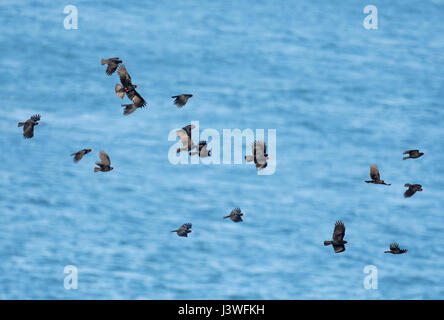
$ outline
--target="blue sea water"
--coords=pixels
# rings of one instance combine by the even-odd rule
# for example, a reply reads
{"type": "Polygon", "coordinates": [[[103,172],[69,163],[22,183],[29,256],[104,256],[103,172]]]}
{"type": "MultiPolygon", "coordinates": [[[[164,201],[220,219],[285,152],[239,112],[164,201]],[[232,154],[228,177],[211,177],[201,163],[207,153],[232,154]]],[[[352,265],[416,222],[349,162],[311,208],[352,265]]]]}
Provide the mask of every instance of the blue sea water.
{"type": "Polygon", "coordinates": [[[0,299],[444,299],[444,141],[444,1],[354,1],[262,1],[50,1],[0,0],[0,148],[0,299]],[[200,129],[213,128],[222,134],[222,129],[276,129],[276,172],[272,175],[257,175],[253,165],[171,165],[167,155],[174,142],[168,140],[169,131],[199,120],[200,129]],[[99,59],[120,56],[149,106],[124,118],[119,100],[114,93],[117,75],[107,76],[99,59]],[[348,243],[346,252],[334,255],[332,248],[323,246],[338,219],[344,219],[348,243]],[[23,139],[17,123],[38,112],[43,116],[32,140],[23,139]],[[94,174],[93,167],[101,149],[109,153],[115,171],[94,174]],[[364,29],[364,7],[370,3],[378,8],[378,30],[364,29]],[[64,6],[71,4],[78,8],[78,30],[64,29],[64,6]],[[78,290],[64,289],[64,267],[73,264],[78,269],[78,290]],[[377,163],[383,179],[392,183],[391,187],[367,184],[370,163],[377,163]],[[365,267],[372,264],[377,268],[378,289],[364,289],[365,267]],[[237,206],[248,214],[238,225],[221,218],[237,206]],[[184,108],[176,109],[170,96],[187,92],[195,94],[184,108]],[[169,232],[185,222],[193,222],[193,233],[186,239],[169,232]],[[425,191],[404,200],[404,183],[421,183],[425,191]],[[402,161],[402,151],[418,147],[427,154],[418,160],[402,161]],[[406,255],[389,255],[383,253],[394,240],[410,250],[406,255]],[[83,148],[96,149],[76,165],[69,155],[83,148]]]}

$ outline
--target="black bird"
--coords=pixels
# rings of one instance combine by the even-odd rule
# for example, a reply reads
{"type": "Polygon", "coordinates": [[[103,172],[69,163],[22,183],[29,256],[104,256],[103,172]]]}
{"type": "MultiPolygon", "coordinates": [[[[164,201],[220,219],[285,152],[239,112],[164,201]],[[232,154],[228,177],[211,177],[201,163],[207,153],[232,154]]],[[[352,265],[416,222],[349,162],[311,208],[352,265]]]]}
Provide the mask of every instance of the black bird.
{"type": "Polygon", "coordinates": [[[127,107],[131,105],[123,105],[130,109],[135,109],[126,113],[128,114],[132,113],[136,109],[142,107],[146,107],[146,102],[136,90],[134,89],[139,87],[132,84],[131,78],[126,69],[124,65],[119,66],[118,74],[122,85],[116,83],[115,90],[117,96],[123,99],[125,93],[129,99],[133,102],[134,106],[132,107],[127,107]]]}
{"type": "Polygon", "coordinates": [[[172,232],[176,232],[178,236],[184,237],[188,237],[188,233],[190,233],[193,231],[189,229],[193,228],[191,223],[185,223],[178,229],[170,231],[172,232]]]}
{"type": "Polygon", "coordinates": [[[408,198],[412,196],[418,191],[423,191],[422,186],[423,185],[417,184],[408,184],[408,183],[403,186],[409,188],[405,191],[404,196],[406,198],[408,198]]]}
{"type": "Polygon", "coordinates": [[[349,242],[343,240],[345,233],[345,227],[344,222],[340,220],[335,223],[335,226],[333,234],[332,241],[324,241],[324,246],[328,246],[328,245],[332,244],[334,249],[335,253],[339,253],[345,251],[345,246],[343,245],[348,243],[349,242]]]}
{"type": "Polygon", "coordinates": [[[407,253],[409,251],[406,249],[400,249],[398,243],[394,243],[390,244],[390,250],[388,251],[384,251],[384,253],[399,254],[407,253]]]}
{"type": "Polygon", "coordinates": [[[266,151],[267,147],[265,142],[263,141],[255,141],[252,146],[252,151],[253,155],[251,156],[245,156],[245,158],[246,162],[250,162],[253,161],[256,165],[257,170],[261,170],[267,167],[267,162],[266,162],[269,158],[269,156],[266,151]]]}
{"type": "Polygon", "coordinates": [[[20,122],[18,123],[18,127],[24,127],[23,130],[23,134],[24,138],[32,138],[34,135],[34,127],[35,125],[39,125],[40,117],[42,117],[38,114],[31,116],[30,119],[29,119],[24,122],[20,122]]]}
{"type": "Polygon", "coordinates": [[[194,95],[190,94],[180,94],[182,95],[173,96],[171,97],[175,99],[174,104],[179,108],[183,107],[187,102],[189,98],[190,98],[194,95]]]}
{"type": "Polygon", "coordinates": [[[419,152],[419,150],[408,150],[403,153],[404,154],[409,154],[408,156],[404,157],[403,156],[403,160],[410,159],[415,159],[420,157],[426,154],[422,152],[419,152]]]}
{"type": "Polygon", "coordinates": [[[99,172],[97,171],[106,172],[113,170],[114,168],[110,166],[111,162],[109,157],[108,154],[103,151],[100,151],[100,156],[101,162],[96,162],[96,165],[100,167],[94,167],[94,172],[99,172]]]}
{"type": "Polygon", "coordinates": [[[90,152],[95,151],[91,149],[84,149],[70,155],[73,156],[74,156],[73,161],[76,163],[80,161],[83,157],[85,155],[89,153],[90,152]]]}
{"type": "Polygon", "coordinates": [[[198,147],[198,149],[199,151],[190,152],[189,154],[190,156],[195,155],[199,155],[199,157],[204,158],[210,156],[211,156],[211,148],[209,151],[207,148],[207,142],[205,141],[200,141],[198,147]]]}
{"type": "Polygon", "coordinates": [[[197,147],[193,142],[191,136],[191,130],[195,128],[195,125],[187,125],[181,129],[176,131],[176,135],[178,136],[181,141],[183,145],[183,147],[177,149],[177,153],[180,153],[182,151],[190,151],[195,148],[197,147]]]}
{"type": "Polygon", "coordinates": [[[367,183],[390,185],[389,186],[392,184],[387,184],[385,181],[380,179],[380,174],[378,168],[376,164],[372,164],[370,167],[370,176],[372,180],[370,180],[364,181],[367,183]]]}
{"type": "Polygon", "coordinates": [[[101,65],[108,64],[106,71],[107,76],[108,75],[112,75],[116,70],[119,65],[120,64],[124,62],[117,57],[113,57],[115,58],[103,59],[101,59],[101,65]]]}
{"type": "Polygon", "coordinates": [[[235,209],[231,211],[230,215],[225,216],[223,217],[224,219],[229,218],[234,222],[241,222],[243,221],[242,216],[246,215],[240,211],[242,210],[239,208],[235,208],[235,209]]]}

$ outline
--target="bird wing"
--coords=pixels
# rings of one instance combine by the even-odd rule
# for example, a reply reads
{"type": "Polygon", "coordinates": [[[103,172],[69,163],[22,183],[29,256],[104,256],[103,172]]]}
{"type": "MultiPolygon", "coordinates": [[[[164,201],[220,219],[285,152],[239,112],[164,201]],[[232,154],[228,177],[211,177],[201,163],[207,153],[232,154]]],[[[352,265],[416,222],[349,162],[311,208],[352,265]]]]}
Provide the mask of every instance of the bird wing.
{"type": "Polygon", "coordinates": [[[399,250],[399,244],[395,243],[391,243],[393,244],[390,244],[390,250],[399,250]]]}
{"type": "Polygon", "coordinates": [[[136,107],[142,107],[146,106],[146,102],[136,90],[130,90],[132,91],[128,91],[127,94],[128,98],[133,102],[136,107]]]}
{"type": "Polygon", "coordinates": [[[335,226],[333,234],[333,240],[336,241],[342,241],[345,235],[345,226],[343,222],[343,221],[340,220],[335,223],[335,226]]]}
{"type": "Polygon", "coordinates": [[[106,70],[106,73],[109,75],[113,74],[116,70],[118,66],[118,65],[113,62],[109,62],[106,70]]]}
{"type": "Polygon", "coordinates": [[[188,125],[184,127],[181,129],[185,130],[185,131],[190,138],[191,138],[191,132],[193,128],[194,130],[195,126],[196,125],[188,125]]]}
{"type": "Polygon", "coordinates": [[[122,85],[126,87],[132,84],[131,79],[131,78],[124,65],[122,65],[119,67],[118,74],[120,78],[120,82],[121,80],[122,85]]]}
{"type": "Polygon", "coordinates": [[[103,151],[100,151],[100,159],[102,160],[101,164],[106,165],[110,165],[110,159],[107,153],[103,151]]]}
{"type": "Polygon", "coordinates": [[[419,150],[408,150],[403,153],[404,154],[409,154],[415,152],[419,152],[419,150]]]}
{"type": "Polygon", "coordinates": [[[379,181],[380,179],[380,174],[378,168],[376,164],[372,164],[370,167],[370,176],[372,180],[374,180],[379,181]]]}
{"type": "Polygon", "coordinates": [[[417,189],[414,186],[410,185],[406,191],[404,193],[404,197],[407,198],[412,196],[416,193],[417,189]]]}
{"type": "Polygon", "coordinates": [[[343,245],[333,245],[333,246],[335,253],[339,253],[345,251],[345,246],[343,245]]]}
{"type": "Polygon", "coordinates": [[[199,149],[202,150],[206,149],[207,145],[207,142],[205,141],[199,141],[199,149]]]}
{"type": "Polygon", "coordinates": [[[190,223],[186,223],[182,225],[182,229],[183,228],[187,230],[191,229],[192,228],[192,224],[190,223]]]}
{"type": "Polygon", "coordinates": [[[265,157],[266,151],[266,143],[263,141],[255,141],[252,148],[253,154],[257,158],[265,157]]]}
{"type": "Polygon", "coordinates": [[[241,214],[241,209],[240,208],[236,208],[232,210],[231,214],[237,214],[237,215],[241,214]]]}
{"type": "Polygon", "coordinates": [[[176,131],[176,135],[178,136],[182,143],[184,147],[188,147],[191,143],[191,138],[184,129],[181,129],[176,131]]]}
{"type": "Polygon", "coordinates": [[[82,150],[76,153],[75,154],[74,158],[73,159],[74,162],[79,162],[82,158],[85,153],[85,152],[86,151],[82,150]]]}
{"type": "Polygon", "coordinates": [[[34,134],[34,124],[33,122],[28,120],[29,121],[26,121],[24,125],[23,134],[25,138],[32,138],[34,134]]]}
{"type": "Polygon", "coordinates": [[[184,99],[183,95],[178,95],[180,96],[175,96],[175,99],[174,104],[178,107],[180,108],[184,106],[186,102],[186,99],[184,99]]]}
{"type": "Polygon", "coordinates": [[[30,117],[32,118],[29,118],[35,122],[41,121],[40,120],[41,116],[38,114],[34,115],[30,117]]]}
{"type": "Polygon", "coordinates": [[[134,112],[137,108],[134,104],[124,104],[120,106],[125,107],[123,114],[126,115],[128,115],[134,112]]]}

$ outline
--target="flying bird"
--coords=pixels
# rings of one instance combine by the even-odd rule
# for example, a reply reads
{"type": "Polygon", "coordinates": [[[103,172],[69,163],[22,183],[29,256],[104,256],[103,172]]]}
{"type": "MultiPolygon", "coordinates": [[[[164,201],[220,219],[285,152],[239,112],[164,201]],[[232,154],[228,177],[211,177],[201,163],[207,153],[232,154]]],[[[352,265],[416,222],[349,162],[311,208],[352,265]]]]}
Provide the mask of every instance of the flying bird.
{"type": "Polygon", "coordinates": [[[406,249],[400,249],[398,243],[394,243],[390,244],[390,250],[388,251],[384,251],[384,253],[399,254],[407,253],[409,251],[406,249]]]}
{"type": "Polygon", "coordinates": [[[372,180],[370,180],[364,181],[367,183],[390,185],[389,186],[392,184],[387,184],[385,181],[380,179],[380,174],[378,168],[376,164],[372,164],[370,167],[370,176],[372,180]]]}
{"type": "Polygon", "coordinates": [[[195,125],[187,125],[181,129],[176,131],[176,135],[178,136],[181,141],[183,145],[183,147],[177,149],[177,153],[180,153],[182,151],[190,151],[195,148],[197,147],[193,142],[191,136],[191,130],[195,128],[195,125]]]}
{"type": "Polygon", "coordinates": [[[116,70],[119,65],[120,64],[124,62],[117,57],[113,57],[115,58],[103,59],[101,59],[101,65],[107,64],[106,74],[108,75],[112,75],[116,70]]]}
{"type": "Polygon", "coordinates": [[[190,98],[194,95],[190,94],[180,94],[182,95],[172,96],[173,99],[175,99],[174,104],[179,108],[183,107],[187,102],[189,98],[190,98]]]}
{"type": "Polygon", "coordinates": [[[252,146],[252,151],[253,155],[251,156],[245,156],[246,163],[247,162],[255,161],[254,162],[258,171],[263,169],[267,167],[267,162],[265,161],[269,160],[269,156],[266,151],[267,147],[265,142],[263,141],[255,141],[252,146]]]}
{"type": "Polygon", "coordinates": [[[332,241],[324,241],[324,246],[333,245],[333,246],[335,253],[339,253],[345,251],[345,246],[343,245],[348,243],[349,242],[343,240],[345,233],[345,226],[343,222],[343,221],[340,220],[335,223],[335,226],[333,234],[332,241]]]}
{"type": "Polygon", "coordinates": [[[73,156],[74,156],[73,161],[76,163],[80,161],[83,157],[85,155],[95,150],[89,149],[84,149],[70,155],[73,156]]]}
{"type": "Polygon", "coordinates": [[[231,211],[230,215],[225,216],[223,217],[224,219],[229,218],[234,222],[241,222],[243,221],[242,216],[246,215],[240,211],[242,210],[240,208],[236,208],[231,211]]]}
{"type": "Polygon", "coordinates": [[[190,152],[189,154],[190,156],[195,155],[199,155],[199,157],[204,158],[210,156],[211,156],[211,148],[209,151],[207,148],[207,142],[205,141],[200,141],[198,146],[198,151],[190,152]]]}
{"type": "Polygon", "coordinates": [[[24,127],[23,130],[23,134],[24,138],[32,138],[34,135],[34,127],[35,125],[39,125],[39,123],[41,116],[38,114],[31,116],[30,119],[29,119],[24,122],[20,122],[18,123],[18,127],[24,127]]]}
{"type": "Polygon", "coordinates": [[[412,196],[418,191],[423,191],[422,186],[423,185],[417,184],[408,184],[408,183],[403,186],[409,188],[405,191],[404,196],[406,198],[408,198],[412,196]]]}
{"type": "Polygon", "coordinates": [[[190,233],[193,231],[189,229],[193,228],[191,223],[185,223],[178,229],[170,231],[172,232],[176,232],[178,236],[183,237],[188,237],[188,233],[190,233]]]}
{"type": "Polygon", "coordinates": [[[419,152],[419,150],[408,150],[403,153],[404,154],[408,154],[408,156],[404,157],[403,156],[403,160],[410,159],[415,159],[420,157],[426,154],[422,152],[419,152]]]}
{"type": "Polygon", "coordinates": [[[103,151],[100,151],[100,156],[101,162],[96,162],[96,165],[100,167],[94,167],[94,172],[99,172],[99,171],[103,172],[107,172],[113,170],[114,168],[110,166],[111,162],[109,157],[108,154],[103,151]]]}
{"type": "Polygon", "coordinates": [[[131,112],[127,112],[127,114],[132,113],[135,109],[146,106],[146,102],[139,93],[134,89],[139,87],[132,84],[131,78],[126,69],[124,65],[119,66],[118,74],[122,85],[116,83],[115,89],[116,95],[122,99],[126,94],[129,99],[134,103],[134,107],[128,107],[132,105],[122,105],[126,107],[127,111],[132,110],[131,112]]]}

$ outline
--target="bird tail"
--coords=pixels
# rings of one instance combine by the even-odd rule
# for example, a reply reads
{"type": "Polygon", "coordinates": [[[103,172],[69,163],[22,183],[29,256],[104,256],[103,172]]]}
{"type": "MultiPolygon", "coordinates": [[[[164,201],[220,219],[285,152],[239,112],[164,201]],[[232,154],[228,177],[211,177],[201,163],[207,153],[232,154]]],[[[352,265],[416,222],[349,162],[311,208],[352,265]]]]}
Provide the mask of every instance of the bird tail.
{"type": "Polygon", "coordinates": [[[403,157],[403,160],[409,159],[409,156],[405,157],[403,157]]]}
{"type": "Polygon", "coordinates": [[[247,162],[252,162],[254,160],[254,156],[245,156],[246,163],[247,162]]]}
{"type": "Polygon", "coordinates": [[[119,84],[116,84],[115,89],[116,95],[122,99],[124,98],[125,92],[123,88],[124,87],[119,84]]]}
{"type": "Polygon", "coordinates": [[[224,215],[223,219],[229,218],[231,216],[229,215],[225,216],[224,215]]]}
{"type": "Polygon", "coordinates": [[[384,253],[391,253],[391,251],[384,251],[384,253]]]}
{"type": "Polygon", "coordinates": [[[106,60],[102,58],[101,61],[101,65],[103,65],[107,63],[107,61],[106,60]]]}
{"type": "Polygon", "coordinates": [[[328,245],[332,244],[332,241],[324,241],[324,246],[328,246],[328,245]]]}
{"type": "Polygon", "coordinates": [[[173,230],[170,232],[177,232],[179,230],[173,230]]]}
{"type": "Polygon", "coordinates": [[[173,96],[170,98],[178,98],[180,96],[173,96]]]}
{"type": "Polygon", "coordinates": [[[100,171],[100,168],[95,167],[94,170],[95,173],[100,171]]]}
{"type": "Polygon", "coordinates": [[[18,127],[20,127],[24,126],[25,123],[21,122],[19,122],[18,125],[18,127]]]}
{"type": "Polygon", "coordinates": [[[368,180],[364,182],[368,183],[372,183],[374,181],[372,180],[368,180]]]}

